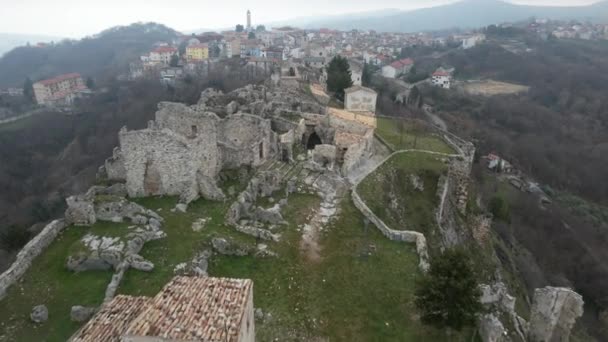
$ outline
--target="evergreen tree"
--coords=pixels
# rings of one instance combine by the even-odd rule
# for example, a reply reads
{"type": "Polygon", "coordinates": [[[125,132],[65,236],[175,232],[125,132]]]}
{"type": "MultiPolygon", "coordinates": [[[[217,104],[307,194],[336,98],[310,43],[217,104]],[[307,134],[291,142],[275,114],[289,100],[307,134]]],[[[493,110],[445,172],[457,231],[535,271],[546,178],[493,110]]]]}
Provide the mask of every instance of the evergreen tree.
{"type": "Polygon", "coordinates": [[[249,32],[248,37],[249,41],[250,40],[256,39],[256,36],[254,32],[249,32]]]}
{"type": "Polygon", "coordinates": [[[24,82],[23,89],[24,98],[30,102],[34,102],[35,100],[35,96],[33,88],[33,84],[32,80],[28,77],[24,82]]]}
{"type": "Polygon", "coordinates": [[[443,329],[460,331],[463,327],[475,325],[476,315],[483,309],[480,300],[481,292],[478,286],[477,275],[469,261],[469,257],[463,249],[450,249],[432,260],[429,272],[416,284],[415,299],[415,304],[421,315],[422,322],[443,329]]]}
{"type": "Polygon", "coordinates": [[[243,32],[244,30],[244,26],[240,24],[238,24],[237,26],[236,24],[235,31],[238,32],[243,32]]]}
{"type": "Polygon", "coordinates": [[[371,65],[370,65],[366,62],[364,65],[362,73],[362,85],[368,87],[371,83],[372,77],[372,73],[373,73],[371,65]]]}
{"type": "Polygon", "coordinates": [[[340,100],[340,101],[344,101],[344,90],[352,86],[352,81],[350,68],[348,62],[346,58],[339,56],[337,56],[332,59],[327,68],[328,79],[327,80],[327,86],[328,90],[334,93],[336,98],[340,100]]]}
{"type": "Polygon", "coordinates": [[[179,58],[176,53],[171,56],[170,62],[170,66],[173,67],[177,67],[179,64],[179,58]]]}
{"type": "Polygon", "coordinates": [[[256,28],[256,32],[265,32],[266,30],[265,26],[263,25],[258,25],[256,28]]]}
{"type": "Polygon", "coordinates": [[[95,87],[95,83],[93,79],[94,78],[88,77],[87,76],[86,83],[87,88],[92,89],[95,87]]]}

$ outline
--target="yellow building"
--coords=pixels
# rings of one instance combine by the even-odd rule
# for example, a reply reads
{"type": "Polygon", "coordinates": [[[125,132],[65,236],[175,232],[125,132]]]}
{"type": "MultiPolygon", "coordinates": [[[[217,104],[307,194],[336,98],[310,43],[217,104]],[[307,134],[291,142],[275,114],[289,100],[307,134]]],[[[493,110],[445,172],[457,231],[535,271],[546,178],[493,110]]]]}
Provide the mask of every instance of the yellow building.
{"type": "Polygon", "coordinates": [[[186,47],[186,57],[188,61],[200,61],[207,60],[209,57],[209,49],[207,44],[193,44],[186,47]]]}

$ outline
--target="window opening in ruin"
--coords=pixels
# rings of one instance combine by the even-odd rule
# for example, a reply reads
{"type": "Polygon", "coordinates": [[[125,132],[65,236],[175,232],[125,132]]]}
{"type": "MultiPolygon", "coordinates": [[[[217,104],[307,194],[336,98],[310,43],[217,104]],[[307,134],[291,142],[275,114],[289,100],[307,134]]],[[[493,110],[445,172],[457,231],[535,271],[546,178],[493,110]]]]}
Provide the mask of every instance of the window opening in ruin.
{"type": "Polygon", "coordinates": [[[192,125],[191,128],[192,132],[192,136],[196,136],[198,132],[198,129],[196,125],[192,125]]]}
{"type": "Polygon", "coordinates": [[[289,162],[289,151],[285,148],[283,149],[282,150],[282,161],[285,162],[289,162]]]}
{"type": "Polygon", "coordinates": [[[264,157],[264,146],[262,141],[259,145],[259,155],[260,159],[263,159],[264,157]]]}
{"type": "Polygon", "coordinates": [[[322,144],[322,142],[320,138],[315,131],[309,137],[306,146],[308,150],[312,150],[314,149],[316,145],[322,144]]]}

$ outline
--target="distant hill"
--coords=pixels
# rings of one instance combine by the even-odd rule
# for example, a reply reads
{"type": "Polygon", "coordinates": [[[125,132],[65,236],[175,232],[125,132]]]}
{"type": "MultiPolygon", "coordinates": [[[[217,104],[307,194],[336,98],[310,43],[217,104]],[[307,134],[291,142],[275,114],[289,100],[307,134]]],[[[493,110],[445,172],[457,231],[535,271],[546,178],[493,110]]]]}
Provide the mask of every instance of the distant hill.
{"type": "Polygon", "coordinates": [[[96,35],[79,40],[67,40],[42,48],[31,46],[24,46],[16,48],[4,54],[0,60],[0,86],[21,86],[26,77],[30,77],[34,81],[54,76],[62,73],[77,72],[87,76],[99,78],[126,71],[129,63],[137,59],[139,55],[151,49],[154,43],[160,41],[171,41],[178,36],[178,32],[163,25],[152,23],[138,23],[127,26],[115,27],[104,31],[96,35]]]}
{"type": "Polygon", "coordinates": [[[512,22],[534,17],[558,19],[608,19],[608,1],[585,6],[559,7],[518,5],[496,0],[466,0],[451,4],[429,8],[410,11],[395,11],[391,14],[378,16],[376,11],[367,16],[360,16],[355,17],[348,15],[321,19],[311,18],[301,26],[305,28],[317,28],[324,27],[343,30],[358,29],[372,29],[380,31],[397,32],[410,32],[439,30],[458,27],[463,28],[475,28],[505,22],[512,22]]]}
{"type": "Polygon", "coordinates": [[[64,38],[57,37],[38,35],[19,34],[7,33],[0,33],[0,56],[16,47],[25,45],[28,43],[34,45],[40,42],[47,43],[54,41],[59,41],[64,38]]]}

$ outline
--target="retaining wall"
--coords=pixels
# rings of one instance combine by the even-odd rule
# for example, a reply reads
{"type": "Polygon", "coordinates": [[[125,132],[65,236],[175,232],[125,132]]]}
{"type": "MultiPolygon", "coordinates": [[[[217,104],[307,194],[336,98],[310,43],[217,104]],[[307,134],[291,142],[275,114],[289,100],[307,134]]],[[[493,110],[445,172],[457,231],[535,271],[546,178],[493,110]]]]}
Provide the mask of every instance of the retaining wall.
{"type": "Polygon", "coordinates": [[[18,281],[22,277],[32,264],[33,260],[45,250],[63,230],[67,225],[63,219],[59,219],[51,222],[35,237],[24,246],[22,250],[18,253],[16,259],[13,263],[10,268],[0,275],[0,299],[4,298],[9,287],[18,281]]]}

